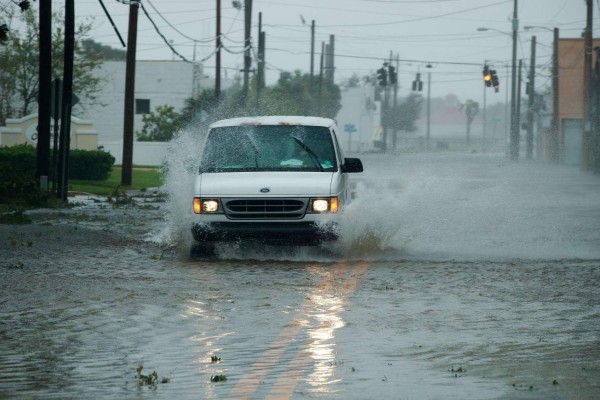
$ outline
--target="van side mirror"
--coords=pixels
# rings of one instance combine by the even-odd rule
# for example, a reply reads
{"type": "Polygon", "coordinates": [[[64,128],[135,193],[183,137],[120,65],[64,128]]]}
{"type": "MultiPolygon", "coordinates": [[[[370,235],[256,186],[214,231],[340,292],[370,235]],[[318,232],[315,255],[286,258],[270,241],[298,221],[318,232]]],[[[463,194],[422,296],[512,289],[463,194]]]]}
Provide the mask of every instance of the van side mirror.
{"type": "Polygon", "coordinates": [[[350,173],[354,173],[363,172],[363,165],[360,159],[356,158],[345,158],[344,160],[344,164],[341,165],[341,171],[343,172],[350,173]]]}

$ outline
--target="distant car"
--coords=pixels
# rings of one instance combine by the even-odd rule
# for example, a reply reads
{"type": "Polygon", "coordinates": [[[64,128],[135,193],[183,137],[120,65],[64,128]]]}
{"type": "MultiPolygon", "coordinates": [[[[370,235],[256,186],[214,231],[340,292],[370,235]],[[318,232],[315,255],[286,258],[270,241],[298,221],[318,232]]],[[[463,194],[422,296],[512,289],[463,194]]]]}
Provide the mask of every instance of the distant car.
{"type": "Polygon", "coordinates": [[[237,118],[218,121],[210,126],[193,190],[193,210],[195,217],[192,227],[192,233],[197,245],[209,245],[216,242],[246,240],[257,240],[267,244],[314,245],[337,239],[338,235],[336,219],[349,200],[349,183],[348,174],[362,172],[364,166],[359,158],[345,158],[338,137],[338,128],[332,119],[295,116],[266,116],[260,117],[237,118]]]}

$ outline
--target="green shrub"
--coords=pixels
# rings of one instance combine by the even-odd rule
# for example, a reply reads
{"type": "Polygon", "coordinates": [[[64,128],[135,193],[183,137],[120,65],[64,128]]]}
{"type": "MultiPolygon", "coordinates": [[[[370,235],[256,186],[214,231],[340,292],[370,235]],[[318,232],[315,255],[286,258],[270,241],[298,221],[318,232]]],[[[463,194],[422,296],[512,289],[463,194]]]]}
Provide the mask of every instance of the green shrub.
{"type": "Polygon", "coordinates": [[[0,147],[0,201],[5,201],[12,198],[19,198],[26,200],[30,197],[37,197],[37,186],[35,178],[36,166],[36,152],[35,147],[26,144],[9,147],[0,147]]]}
{"type": "Polygon", "coordinates": [[[109,152],[94,150],[96,151],[82,150],[71,150],[69,158],[69,179],[96,180],[101,181],[107,179],[111,171],[115,161],[115,159],[109,152]]]}
{"type": "MultiPolygon", "coordinates": [[[[38,202],[40,197],[36,178],[37,158],[36,147],[26,144],[9,147],[0,147],[0,202],[10,202],[10,200],[18,199],[30,203],[38,202]]],[[[69,179],[98,180],[103,180],[107,179],[112,169],[115,159],[111,154],[103,151],[71,150],[69,154],[69,179]]]]}

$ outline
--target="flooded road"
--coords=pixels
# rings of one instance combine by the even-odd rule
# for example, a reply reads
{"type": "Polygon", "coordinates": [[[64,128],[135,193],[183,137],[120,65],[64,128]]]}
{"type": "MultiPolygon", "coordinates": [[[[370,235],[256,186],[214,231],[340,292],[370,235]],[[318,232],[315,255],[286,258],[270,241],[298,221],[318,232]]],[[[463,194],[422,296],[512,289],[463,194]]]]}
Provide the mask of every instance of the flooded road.
{"type": "Polygon", "coordinates": [[[32,210],[30,225],[0,225],[0,398],[135,398],[221,399],[225,398],[420,399],[596,399],[600,394],[600,179],[575,169],[529,164],[507,165],[500,155],[435,154],[402,156],[362,155],[367,172],[360,177],[342,241],[334,251],[233,246],[220,248],[217,261],[188,258],[187,218],[186,193],[170,190],[170,198],[165,203],[149,198],[116,208],[79,199],[72,210],[32,210]],[[143,375],[158,373],[154,385],[135,374],[141,364],[143,375]]]}

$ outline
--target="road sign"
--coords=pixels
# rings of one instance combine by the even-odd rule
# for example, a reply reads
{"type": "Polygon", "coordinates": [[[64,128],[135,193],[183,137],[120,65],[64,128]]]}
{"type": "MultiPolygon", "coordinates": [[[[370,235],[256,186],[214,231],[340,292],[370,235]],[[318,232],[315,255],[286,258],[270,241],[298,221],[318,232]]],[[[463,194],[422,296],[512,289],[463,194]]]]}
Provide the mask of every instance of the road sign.
{"type": "Polygon", "coordinates": [[[354,124],[345,124],[344,127],[344,132],[348,133],[352,133],[357,132],[357,130],[354,124]]]}

